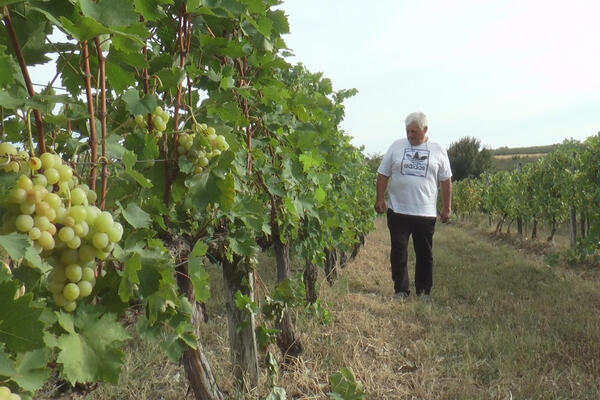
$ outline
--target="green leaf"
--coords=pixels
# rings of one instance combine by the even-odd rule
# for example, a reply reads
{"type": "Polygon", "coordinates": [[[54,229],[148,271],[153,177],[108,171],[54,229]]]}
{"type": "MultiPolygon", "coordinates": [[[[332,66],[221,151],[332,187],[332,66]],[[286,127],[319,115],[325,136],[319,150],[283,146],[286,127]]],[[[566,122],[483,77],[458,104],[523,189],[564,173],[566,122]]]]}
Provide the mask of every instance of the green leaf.
{"type": "Polygon", "coordinates": [[[73,319],[76,332],[68,332],[58,337],[58,352],[57,362],[62,365],[63,376],[73,385],[78,382],[90,382],[99,380],[117,384],[124,354],[122,350],[123,342],[130,337],[118,321],[115,314],[105,313],[101,307],[81,303],[73,319]]]}
{"type": "Polygon", "coordinates": [[[189,195],[186,199],[186,204],[188,208],[192,206],[199,210],[204,210],[208,204],[215,203],[219,203],[222,209],[226,211],[231,209],[235,198],[235,186],[233,175],[229,174],[223,180],[211,174],[206,174],[195,175],[188,181],[189,195]]]}
{"type": "Polygon", "coordinates": [[[27,249],[32,246],[31,240],[25,235],[14,232],[6,235],[0,235],[0,246],[4,249],[11,259],[15,260],[15,261],[25,256],[27,249]]]}
{"type": "Polygon", "coordinates": [[[131,88],[125,92],[122,96],[123,99],[127,105],[127,108],[130,113],[134,115],[152,113],[158,104],[158,100],[154,95],[148,94],[144,98],[140,99],[138,89],[131,88]]]}
{"type": "Polygon", "coordinates": [[[201,258],[197,257],[188,259],[188,272],[194,291],[194,296],[196,301],[202,303],[207,301],[210,297],[210,282],[209,284],[210,277],[208,273],[205,269],[201,258]]]}
{"type": "Polygon", "coordinates": [[[326,192],[320,187],[318,187],[315,191],[314,197],[315,199],[318,203],[322,203],[326,198],[326,192]]]}
{"type": "Polygon", "coordinates": [[[125,151],[123,155],[123,162],[125,169],[126,174],[130,176],[141,186],[145,188],[152,188],[153,186],[152,182],[143,175],[137,171],[133,169],[134,166],[137,161],[137,157],[135,153],[131,151],[125,151]]]}
{"type": "Polygon", "coordinates": [[[148,228],[152,221],[150,215],[140,208],[136,203],[130,202],[124,210],[120,205],[123,216],[128,223],[133,227],[137,229],[144,228],[148,228]]]}
{"type": "Polygon", "coordinates": [[[110,61],[106,61],[106,75],[109,82],[112,87],[117,93],[121,93],[128,87],[134,84],[135,80],[135,74],[123,68],[118,64],[110,61]]]}
{"type": "Polygon", "coordinates": [[[0,106],[10,109],[15,109],[21,106],[25,103],[26,96],[24,94],[22,97],[9,92],[5,90],[0,90],[0,106]]]}
{"type": "Polygon", "coordinates": [[[173,4],[173,0],[134,0],[134,6],[137,12],[143,16],[145,20],[150,21],[155,21],[160,19],[166,16],[165,11],[160,5],[173,4]]]}
{"type": "Polygon", "coordinates": [[[107,28],[92,18],[84,16],[80,17],[74,22],[64,17],[60,17],[60,22],[65,30],[71,35],[79,41],[83,41],[90,40],[102,34],[106,34],[111,33],[111,30],[107,28]]]}
{"type": "Polygon", "coordinates": [[[134,24],[139,21],[139,17],[133,10],[131,0],[105,0],[96,2],[92,0],[79,0],[80,9],[84,15],[97,21],[106,26],[125,26],[134,24]]]}
{"type": "Polygon", "coordinates": [[[167,90],[173,91],[173,94],[177,89],[178,85],[182,82],[185,77],[185,72],[184,68],[174,67],[162,69],[156,73],[162,83],[162,89],[167,90]]]}
{"type": "Polygon", "coordinates": [[[0,87],[5,87],[13,83],[15,79],[16,72],[14,67],[14,63],[13,59],[9,56],[5,55],[0,55],[0,87]]]}
{"type": "Polygon", "coordinates": [[[140,282],[139,278],[137,274],[141,269],[142,267],[139,254],[135,254],[125,262],[123,272],[123,276],[120,283],[118,292],[120,297],[123,302],[128,302],[131,297],[134,293],[134,284],[139,284],[140,282]]]}
{"type": "Polygon", "coordinates": [[[5,353],[3,349],[4,345],[3,343],[0,343],[0,376],[12,376],[16,374],[13,361],[12,361],[7,353],[5,353]]]}
{"type": "Polygon", "coordinates": [[[234,300],[236,307],[240,310],[245,310],[254,315],[258,310],[258,306],[249,296],[242,294],[239,289],[234,295],[234,300]]]}
{"type": "Polygon", "coordinates": [[[19,353],[15,362],[16,374],[11,377],[20,387],[28,391],[33,392],[39,389],[43,386],[50,376],[50,369],[46,366],[49,359],[47,349],[40,349],[35,351],[26,353],[19,353]]]}
{"type": "Polygon", "coordinates": [[[194,246],[189,256],[189,258],[199,258],[204,256],[209,248],[207,244],[200,240],[198,240],[194,246]]]}
{"type": "Polygon", "coordinates": [[[223,77],[220,81],[220,86],[218,86],[222,89],[229,89],[235,87],[235,81],[233,77],[231,76],[225,76],[227,77],[223,77]]]}
{"type": "Polygon", "coordinates": [[[39,320],[43,309],[35,306],[32,302],[33,295],[29,293],[15,300],[14,294],[19,285],[17,281],[7,281],[0,284],[0,328],[0,343],[5,343],[11,351],[20,352],[25,352],[38,349],[44,346],[43,339],[43,334],[44,324],[39,320]]]}

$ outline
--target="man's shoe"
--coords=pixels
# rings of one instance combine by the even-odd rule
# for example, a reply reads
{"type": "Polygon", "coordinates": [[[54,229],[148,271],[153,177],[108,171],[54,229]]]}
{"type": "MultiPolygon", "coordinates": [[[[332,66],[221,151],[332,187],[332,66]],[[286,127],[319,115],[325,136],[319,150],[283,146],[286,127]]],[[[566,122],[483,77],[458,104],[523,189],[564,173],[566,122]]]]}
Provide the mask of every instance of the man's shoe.
{"type": "Polygon", "coordinates": [[[404,301],[408,298],[409,295],[407,293],[403,292],[397,292],[396,294],[395,292],[394,299],[397,301],[403,302],[404,301]]]}

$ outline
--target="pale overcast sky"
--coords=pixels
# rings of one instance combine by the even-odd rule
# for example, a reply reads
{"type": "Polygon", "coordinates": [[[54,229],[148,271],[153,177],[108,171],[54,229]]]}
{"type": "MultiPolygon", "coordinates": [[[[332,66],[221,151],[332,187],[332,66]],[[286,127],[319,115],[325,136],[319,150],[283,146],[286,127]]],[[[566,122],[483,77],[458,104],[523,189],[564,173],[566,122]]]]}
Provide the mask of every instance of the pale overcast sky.
{"type": "Polygon", "coordinates": [[[374,0],[370,2],[355,0],[286,0],[282,6],[289,18],[291,34],[285,36],[286,43],[297,55],[290,62],[303,62],[311,72],[321,72],[333,81],[334,89],[356,88],[360,93],[346,101],[346,117],[341,127],[353,137],[352,144],[365,146],[365,153],[385,152],[393,140],[404,135],[404,116],[419,109],[429,117],[429,136],[446,147],[465,136],[475,136],[488,148],[542,145],[562,142],[566,137],[582,140],[600,131],[600,0],[452,0],[374,0]]]}

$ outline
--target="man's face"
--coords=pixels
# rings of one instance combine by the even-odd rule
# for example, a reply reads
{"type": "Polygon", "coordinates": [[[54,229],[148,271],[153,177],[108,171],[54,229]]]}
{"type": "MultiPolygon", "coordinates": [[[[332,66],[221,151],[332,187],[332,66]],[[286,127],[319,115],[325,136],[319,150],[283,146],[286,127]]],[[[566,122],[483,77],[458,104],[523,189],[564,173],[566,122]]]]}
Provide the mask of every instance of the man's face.
{"type": "Polygon", "coordinates": [[[426,125],[422,130],[416,122],[414,122],[407,126],[406,127],[407,138],[412,145],[418,145],[422,144],[425,140],[426,133],[428,128],[426,125]]]}

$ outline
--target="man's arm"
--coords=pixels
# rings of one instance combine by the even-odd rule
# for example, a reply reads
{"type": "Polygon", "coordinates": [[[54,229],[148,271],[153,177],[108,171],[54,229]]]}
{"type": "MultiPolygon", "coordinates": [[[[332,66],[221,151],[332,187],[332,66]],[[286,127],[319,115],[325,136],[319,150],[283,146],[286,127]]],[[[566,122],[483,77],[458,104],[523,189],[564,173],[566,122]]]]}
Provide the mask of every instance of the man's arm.
{"type": "Polygon", "coordinates": [[[376,212],[380,213],[385,213],[387,209],[384,196],[385,196],[385,192],[387,187],[389,177],[378,173],[376,187],[376,199],[375,208],[376,212]]]}
{"type": "Polygon", "coordinates": [[[451,178],[440,182],[442,191],[442,195],[443,207],[441,213],[441,221],[445,223],[449,221],[451,211],[452,189],[452,185],[451,178]]]}

